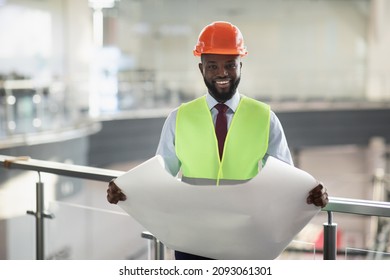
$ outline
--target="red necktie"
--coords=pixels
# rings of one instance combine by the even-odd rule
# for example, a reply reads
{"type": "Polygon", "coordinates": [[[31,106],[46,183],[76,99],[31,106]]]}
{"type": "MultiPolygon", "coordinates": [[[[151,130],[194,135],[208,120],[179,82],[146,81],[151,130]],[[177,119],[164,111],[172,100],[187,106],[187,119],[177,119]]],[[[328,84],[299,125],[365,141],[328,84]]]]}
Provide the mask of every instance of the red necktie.
{"type": "Polygon", "coordinates": [[[215,107],[218,111],[218,114],[216,120],[215,130],[218,141],[219,154],[220,158],[221,160],[222,158],[224,144],[227,132],[227,121],[226,112],[228,108],[228,106],[222,103],[218,103],[215,107]]]}

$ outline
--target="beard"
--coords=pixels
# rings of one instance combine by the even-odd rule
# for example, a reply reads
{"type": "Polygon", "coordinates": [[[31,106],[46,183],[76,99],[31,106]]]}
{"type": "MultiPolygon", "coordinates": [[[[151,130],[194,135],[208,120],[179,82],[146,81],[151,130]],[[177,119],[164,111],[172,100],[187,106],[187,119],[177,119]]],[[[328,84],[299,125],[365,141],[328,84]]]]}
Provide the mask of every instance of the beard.
{"type": "Polygon", "coordinates": [[[208,89],[208,91],[212,97],[218,101],[218,102],[223,103],[230,99],[235,93],[238,86],[240,82],[240,77],[238,77],[230,86],[227,91],[222,92],[218,91],[218,89],[213,82],[208,82],[204,77],[204,81],[208,89]]]}

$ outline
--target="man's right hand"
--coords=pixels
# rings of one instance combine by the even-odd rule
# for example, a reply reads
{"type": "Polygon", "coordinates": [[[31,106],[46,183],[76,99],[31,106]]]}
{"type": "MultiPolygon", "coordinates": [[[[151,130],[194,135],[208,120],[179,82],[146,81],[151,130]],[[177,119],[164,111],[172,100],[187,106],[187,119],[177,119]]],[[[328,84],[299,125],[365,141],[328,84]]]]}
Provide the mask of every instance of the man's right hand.
{"type": "Polygon", "coordinates": [[[126,196],[119,187],[115,184],[113,180],[109,183],[107,191],[107,198],[108,202],[112,204],[116,204],[120,201],[124,201],[128,198],[126,196]]]}

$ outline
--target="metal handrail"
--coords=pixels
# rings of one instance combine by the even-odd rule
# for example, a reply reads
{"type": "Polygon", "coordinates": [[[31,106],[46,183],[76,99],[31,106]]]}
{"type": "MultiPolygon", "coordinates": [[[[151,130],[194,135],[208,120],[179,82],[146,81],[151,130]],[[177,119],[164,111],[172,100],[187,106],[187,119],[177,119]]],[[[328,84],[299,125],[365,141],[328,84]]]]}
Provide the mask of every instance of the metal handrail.
{"type": "MultiPolygon", "coordinates": [[[[28,157],[16,157],[0,155],[0,167],[14,169],[43,172],[69,177],[108,182],[124,174],[124,171],[120,171],[93,167],[55,162],[51,161],[40,160],[32,159],[28,157]]],[[[381,201],[366,200],[335,197],[329,197],[329,204],[321,210],[328,212],[328,223],[324,223],[324,259],[335,259],[336,253],[336,230],[337,224],[332,223],[332,212],[345,213],[359,215],[390,217],[390,203],[381,201]]],[[[44,213],[39,213],[37,208],[36,219],[37,217],[37,228],[42,226],[42,218],[44,213]]]]}
{"type": "Polygon", "coordinates": [[[14,157],[10,156],[0,155],[0,165],[5,168],[25,170],[42,172],[65,176],[77,178],[93,180],[107,182],[124,174],[126,172],[120,171],[100,168],[78,165],[61,163],[57,162],[33,159],[24,156],[20,157],[14,157]]]}
{"type": "Polygon", "coordinates": [[[321,210],[342,213],[354,214],[372,216],[390,217],[390,203],[388,202],[368,200],[354,199],[343,198],[337,197],[329,197],[329,203],[326,207],[321,210]]]}

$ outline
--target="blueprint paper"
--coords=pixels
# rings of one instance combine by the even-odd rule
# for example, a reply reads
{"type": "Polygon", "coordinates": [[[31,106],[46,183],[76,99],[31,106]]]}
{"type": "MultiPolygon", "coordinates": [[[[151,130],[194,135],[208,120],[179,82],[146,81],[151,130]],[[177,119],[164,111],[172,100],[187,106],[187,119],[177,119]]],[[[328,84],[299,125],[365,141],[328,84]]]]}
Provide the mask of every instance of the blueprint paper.
{"type": "Polygon", "coordinates": [[[174,177],[165,170],[163,159],[157,155],[117,178],[115,182],[127,196],[127,200],[117,204],[149,231],[168,248],[216,259],[275,259],[315,215],[319,212],[321,207],[306,204],[306,198],[310,190],[317,186],[317,181],[308,173],[285,163],[273,157],[269,157],[265,165],[256,177],[247,182],[235,185],[213,186],[202,186],[190,185],[181,181],[174,177]]]}

